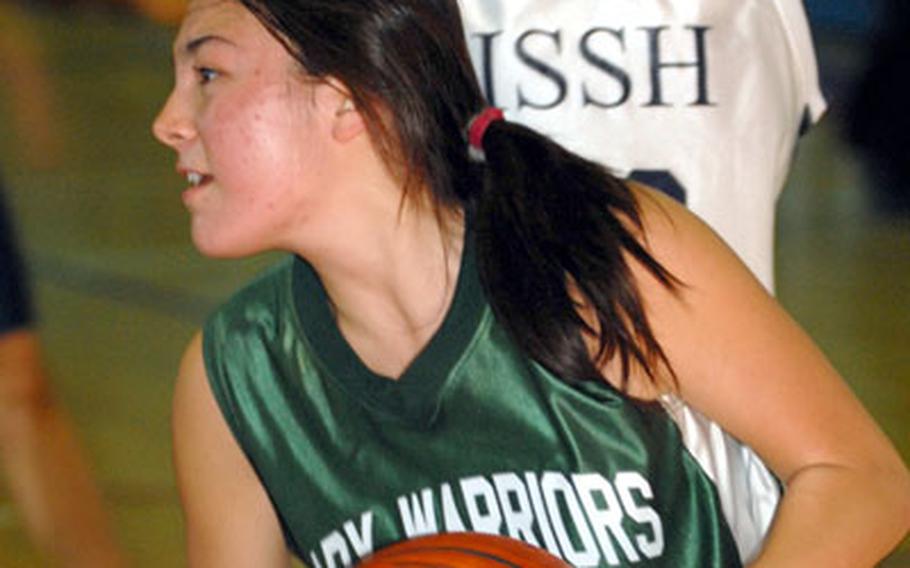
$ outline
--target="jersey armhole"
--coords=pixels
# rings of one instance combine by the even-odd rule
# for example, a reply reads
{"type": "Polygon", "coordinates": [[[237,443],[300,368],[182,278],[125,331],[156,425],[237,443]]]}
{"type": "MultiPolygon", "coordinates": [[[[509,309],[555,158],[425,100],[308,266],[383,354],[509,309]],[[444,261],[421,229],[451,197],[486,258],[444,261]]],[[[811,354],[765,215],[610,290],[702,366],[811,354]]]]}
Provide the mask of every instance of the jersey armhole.
{"type": "Polygon", "coordinates": [[[218,408],[238,445],[249,461],[250,457],[246,451],[242,434],[237,424],[237,416],[232,403],[231,390],[228,380],[221,371],[217,363],[219,350],[214,337],[216,335],[212,329],[211,319],[204,326],[202,332],[202,353],[206,378],[210,390],[218,408]]]}
{"type": "Polygon", "coordinates": [[[799,83],[799,89],[805,110],[804,120],[799,126],[800,134],[806,133],[811,125],[818,123],[828,108],[820,83],[818,64],[809,21],[802,0],[772,0],[780,18],[782,27],[787,38],[788,46],[799,83]]]}
{"type": "Polygon", "coordinates": [[[213,320],[217,315],[210,317],[203,327],[202,334],[202,352],[206,378],[213,397],[235,441],[263,486],[275,512],[286,546],[300,556],[301,551],[282,515],[253,457],[248,450],[233,403],[232,390],[229,379],[222,373],[217,363],[219,348],[215,336],[213,320]]]}

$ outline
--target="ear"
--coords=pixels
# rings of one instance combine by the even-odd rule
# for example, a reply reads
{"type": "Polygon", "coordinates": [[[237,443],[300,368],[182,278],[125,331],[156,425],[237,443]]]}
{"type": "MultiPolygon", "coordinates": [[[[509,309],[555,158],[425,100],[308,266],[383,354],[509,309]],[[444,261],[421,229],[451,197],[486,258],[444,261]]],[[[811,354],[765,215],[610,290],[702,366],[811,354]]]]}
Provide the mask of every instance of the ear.
{"type": "Polygon", "coordinates": [[[335,92],[330,97],[329,110],[333,112],[331,133],[334,139],[341,143],[345,143],[357,137],[366,130],[362,114],[355,105],[349,89],[342,83],[333,78],[329,78],[326,85],[335,92]]]}

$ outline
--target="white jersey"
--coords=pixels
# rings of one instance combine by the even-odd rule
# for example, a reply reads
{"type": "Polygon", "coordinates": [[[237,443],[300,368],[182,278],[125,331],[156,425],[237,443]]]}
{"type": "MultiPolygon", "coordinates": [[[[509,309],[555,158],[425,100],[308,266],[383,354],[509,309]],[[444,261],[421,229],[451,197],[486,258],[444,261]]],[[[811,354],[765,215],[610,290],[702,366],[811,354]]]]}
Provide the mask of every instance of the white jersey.
{"type": "Polygon", "coordinates": [[[672,194],[713,227],[747,264],[769,290],[773,288],[773,240],[775,204],[784,182],[803,120],[816,121],[826,108],[818,84],[816,63],[805,13],[800,0],[461,0],[474,65],[490,103],[505,110],[507,118],[533,127],[578,153],[672,194]]]}
{"type": "MultiPolygon", "coordinates": [[[[651,184],[680,200],[716,230],[737,253],[770,291],[773,287],[773,237],[776,200],[784,184],[801,127],[820,118],[826,106],[819,87],[816,63],[806,16],[800,0],[461,0],[469,46],[476,70],[490,103],[504,110],[508,119],[536,128],[577,153],[610,166],[616,173],[651,184]]],[[[714,480],[744,562],[756,556],[781,496],[779,485],[758,457],[711,421],[673,397],[662,401],[679,426],[690,451],[714,480]]]]}

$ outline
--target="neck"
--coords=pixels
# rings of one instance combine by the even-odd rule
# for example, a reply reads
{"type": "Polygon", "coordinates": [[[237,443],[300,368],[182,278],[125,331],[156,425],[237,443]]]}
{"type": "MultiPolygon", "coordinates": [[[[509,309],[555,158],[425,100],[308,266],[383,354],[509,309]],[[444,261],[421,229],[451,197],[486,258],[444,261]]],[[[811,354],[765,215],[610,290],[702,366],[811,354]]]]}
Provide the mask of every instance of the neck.
{"type": "Polygon", "coordinates": [[[384,376],[397,377],[423,348],[442,323],[453,298],[460,265],[464,234],[463,215],[459,212],[445,212],[440,219],[428,206],[410,205],[397,210],[396,218],[380,220],[371,225],[360,225],[355,234],[350,234],[333,250],[309,259],[319,274],[333,306],[338,326],[352,347],[368,367],[384,376]]]}

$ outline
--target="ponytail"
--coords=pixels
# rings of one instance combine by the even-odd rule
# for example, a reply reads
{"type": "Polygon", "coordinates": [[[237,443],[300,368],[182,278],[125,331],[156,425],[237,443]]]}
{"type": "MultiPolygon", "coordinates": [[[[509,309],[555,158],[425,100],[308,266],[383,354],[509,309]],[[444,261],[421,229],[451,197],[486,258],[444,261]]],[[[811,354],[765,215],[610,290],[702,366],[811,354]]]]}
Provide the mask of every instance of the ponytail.
{"type": "Polygon", "coordinates": [[[618,355],[622,368],[621,386],[626,389],[633,362],[642,367],[653,382],[657,365],[662,363],[673,373],[666,356],[652,333],[625,255],[633,257],[667,288],[674,289],[680,283],[646,251],[632,230],[643,231],[638,205],[630,189],[602,166],[577,156],[522,125],[495,119],[485,126],[474,151],[480,149],[480,188],[474,198],[478,266],[493,312],[520,347],[541,365],[566,380],[602,380],[599,364],[618,355]],[[593,358],[582,335],[597,337],[597,351],[593,358]],[[581,310],[596,316],[596,321],[586,321],[581,310]]]}

